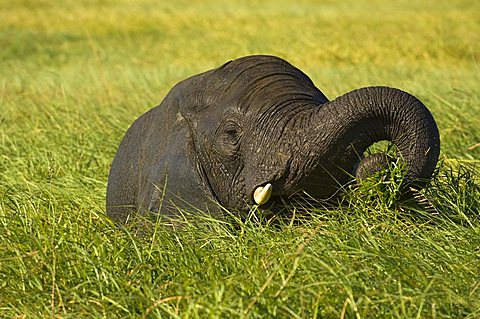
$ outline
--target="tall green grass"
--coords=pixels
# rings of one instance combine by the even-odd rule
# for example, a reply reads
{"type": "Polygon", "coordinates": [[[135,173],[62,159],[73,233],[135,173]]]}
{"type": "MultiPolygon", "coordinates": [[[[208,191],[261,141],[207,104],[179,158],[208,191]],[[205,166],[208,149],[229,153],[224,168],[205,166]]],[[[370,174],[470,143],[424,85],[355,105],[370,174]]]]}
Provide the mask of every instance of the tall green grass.
{"type": "Polygon", "coordinates": [[[470,1],[295,1],[175,1],[131,0],[109,1],[0,0],[0,315],[7,318],[52,317],[154,317],[417,318],[480,318],[480,182],[479,178],[480,144],[480,5],[470,1]],[[414,202],[398,202],[402,172],[398,167],[347,191],[344,202],[332,207],[299,203],[271,220],[254,210],[244,222],[232,216],[220,222],[200,216],[195,223],[187,222],[175,231],[158,221],[141,229],[115,226],[105,215],[104,200],[108,168],[123,134],[136,117],[159,102],[176,82],[240,56],[258,53],[277,54],[304,70],[330,99],[356,87],[371,85],[389,85],[409,91],[425,102],[438,122],[442,140],[442,159],[429,189],[416,193],[414,202]]]}

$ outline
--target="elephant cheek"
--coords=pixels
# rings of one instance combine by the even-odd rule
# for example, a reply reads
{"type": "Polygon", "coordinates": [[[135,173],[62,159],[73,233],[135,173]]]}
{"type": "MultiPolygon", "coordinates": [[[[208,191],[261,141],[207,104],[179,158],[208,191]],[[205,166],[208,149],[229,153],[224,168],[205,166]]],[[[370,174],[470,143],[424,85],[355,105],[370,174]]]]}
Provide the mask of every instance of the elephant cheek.
{"type": "Polygon", "coordinates": [[[229,167],[217,158],[210,160],[211,165],[206,169],[205,180],[206,180],[205,184],[211,189],[213,196],[221,206],[227,209],[242,210],[248,209],[248,201],[246,181],[240,170],[229,167]]]}

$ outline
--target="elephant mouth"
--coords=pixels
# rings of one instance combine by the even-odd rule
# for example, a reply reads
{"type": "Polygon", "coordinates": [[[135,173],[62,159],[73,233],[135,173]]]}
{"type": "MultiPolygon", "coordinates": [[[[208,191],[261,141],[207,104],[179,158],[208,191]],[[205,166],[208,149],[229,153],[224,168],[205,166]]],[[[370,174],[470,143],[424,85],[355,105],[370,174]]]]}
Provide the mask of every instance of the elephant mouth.
{"type": "Polygon", "coordinates": [[[253,205],[257,205],[261,207],[265,207],[269,206],[272,202],[276,202],[278,198],[288,196],[287,192],[285,188],[287,179],[282,173],[281,175],[270,179],[266,179],[266,182],[260,183],[256,186],[252,188],[250,195],[250,203],[253,205]]]}
{"type": "MultiPolygon", "coordinates": [[[[308,200],[309,201],[323,199],[329,200],[334,197],[339,191],[338,187],[332,187],[333,192],[326,191],[321,187],[324,185],[336,185],[336,183],[342,183],[343,186],[347,181],[329,180],[330,174],[322,174],[325,170],[323,166],[319,168],[314,165],[316,169],[312,169],[307,176],[300,176],[297,172],[307,170],[304,168],[298,167],[290,160],[280,172],[276,174],[271,178],[264,179],[263,182],[257,183],[255,187],[250,188],[249,201],[251,205],[256,205],[265,209],[269,209],[277,205],[287,202],[308,200]]],[[[349,184],[352,179],[348,179],[349,184]]]]}
{"type": "Polygon", "coordinates": [[[296,172],[292,168],[293,158],[289,157],[279,168],[276,172],[268,177],[261,180],[254,184],[249,195],[250,200],[250,204],[265,207],[269,206],[272,202],[276,202],[276,198],[287,196],[292,192],[289,191],[293,178],[292,173],[296,172]]]}

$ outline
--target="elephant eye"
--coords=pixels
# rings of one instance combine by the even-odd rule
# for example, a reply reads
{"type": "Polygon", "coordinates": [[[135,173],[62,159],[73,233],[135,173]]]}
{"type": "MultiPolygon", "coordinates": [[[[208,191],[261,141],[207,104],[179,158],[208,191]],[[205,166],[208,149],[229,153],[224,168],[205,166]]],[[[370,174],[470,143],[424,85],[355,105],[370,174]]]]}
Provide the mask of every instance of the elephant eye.
{"type": "Polygon", "coordinates": [[[239,124],[233,121],[225,121],[220,130],[219,142],[220,142],[222,150],[226,152],[226,153],[230,153],[238,149],[239,143],[242,133],[241,126],[240,128],[239,124]]]}

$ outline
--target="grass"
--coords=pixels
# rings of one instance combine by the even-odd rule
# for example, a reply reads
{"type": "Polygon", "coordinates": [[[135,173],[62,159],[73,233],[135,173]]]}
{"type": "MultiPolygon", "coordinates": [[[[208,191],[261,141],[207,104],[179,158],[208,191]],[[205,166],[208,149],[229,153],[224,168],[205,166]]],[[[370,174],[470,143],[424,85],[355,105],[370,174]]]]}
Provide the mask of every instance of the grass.
{"type": "Polygon", "coordinates": [[[90,1],[0,0],[0,315],[7,318],[54,317],[154,317],[417,318],[480,318],[480,146],[480,88],[480,5],[470,1],[321,1],[262,1],[228,2],[215,0],[163,2],[148,0],[90,1]],[[384,179],[368,179],[361,187],[349,190],[344,202],[333,208],[291,206],[289,217],[266,220],[254,210],[245,222],[231,217],[224,221],[207,220],[204,216],[174,232],[157,222],[139,237],[134,230],[117,227],[105,216],[104,201],[108,168],[124,132],[137,116],[158,103],[175,83],[188,76],[220,65],[227,60],[256,52],[280,55],[305,71],[330,99],[357,87],[380,84],[398,87],[413,93],[429,106],[438,123],[442,139],[442,160],[430,187],[416,195],[416,203],[396,202],[401,170],[393,168],[384,179]]]}

